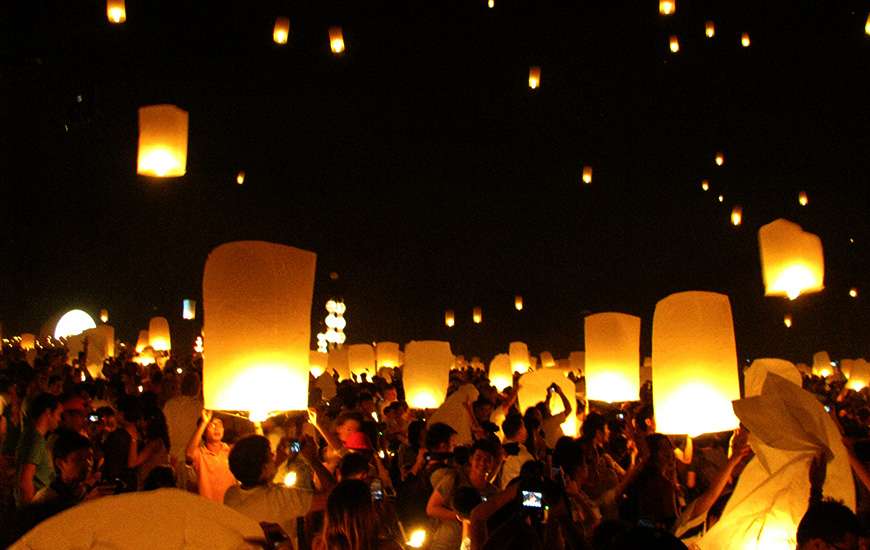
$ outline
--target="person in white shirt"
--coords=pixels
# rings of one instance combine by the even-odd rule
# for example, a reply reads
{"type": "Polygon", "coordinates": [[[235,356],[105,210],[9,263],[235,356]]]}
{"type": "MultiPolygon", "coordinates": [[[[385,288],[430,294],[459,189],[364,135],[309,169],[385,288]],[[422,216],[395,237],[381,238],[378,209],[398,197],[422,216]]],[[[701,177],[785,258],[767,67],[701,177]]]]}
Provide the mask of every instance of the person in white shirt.
{"type": "Polygon", "coordinates": [[[503,491],[513,479],[519,476],[522,466],[526,461],[535,460],[533,456],[527,449],[524,444],[528,434],[522,418],[519,414],[510,414],[502,424],[501,428],[505,438],[502,445],[506,455],[502,468],[499,486],[503,491]]]}

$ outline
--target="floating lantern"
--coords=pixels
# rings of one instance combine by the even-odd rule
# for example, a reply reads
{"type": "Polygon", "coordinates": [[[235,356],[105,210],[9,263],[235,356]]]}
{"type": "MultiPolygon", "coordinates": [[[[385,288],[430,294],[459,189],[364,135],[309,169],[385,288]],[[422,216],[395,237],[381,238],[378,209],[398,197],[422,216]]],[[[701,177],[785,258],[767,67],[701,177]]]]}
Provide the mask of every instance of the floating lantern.
{"type": "Polygon", "coordinates": [[[187,147],[188,143],[188,125],[189,117],[187,112],[173,105],[164,104],[141,107],[138,112],[139,132],[137,171],[139,175],[158,177],[172,177],[183,176],[186,172],[187,147]]]}
{"type": "Polygon", "coordinates": [[[89,314],[79,309],[75,309],[64,314],[59,320],[55,327],[54,334],[54,338],[58,339],[81,334],[86,330],[95,328],[96,324],[89,314]]]}
{"type": "Polygon", "coordinates": [[[584,319],[586,394],[588,400],[614,402],[635,401],[639,399],[639,370],[640,318],[626,314],[608,312],[588,316],[584,319]]]}
{"type": "Polygon", "coordinates": [[[653,401],[658,431],[665,434],[686,434],[695,436],[705,433],[733,430],[739,424],[730,402],[740,398],[734,331],[730,304],[727,296],[709,292],[691,291],[673,294],[658,302],[654,312],[652,342],[653,378],[653,401]]]}
{"type": "Polygon", "coordinates": [[[495,0],[488,0],[487,5],[490,9],[494,8],[495,4],[495,0]]]}
{"type": "Polygon", "coordinates": [[[793,322],[791,314],[786,314],[783,320],[784,324],[787,328],[791,328],[793,322]]]}
{"type": "Polygon", "coordinates": [[[513,385],[512,370],[510,356],[507,354],[498,354],[493,359],[490,364],[488,377],[492,385],[500,391],[513,385]]]}
{"type": "Polygon", "coordinates": [[[732,208],[731,217],[731,221],[732,225],[736,226],[740,226],[742,222],[742,206],[737,205],[732,208]]]}
{"type": "Polygon", "coordinates": [[[854,288],[854,287],[849,290],[849,295],[851,298],[855,298],[858,296],[858,292],[857,288],[854,288]]]}
{"type": "Polygon", "coordinates": [[[351,378],[350,374],[350,370],[348,352],[347,348],[336,348],[329,351],[327,366],[328,370],[337,372],[341,380],[347,380],[351,378]]]}
{"type": "Polygon", "coordinates": [[[453,310],[446,310],[444,316],[444,322],[447,327],[453,327],[455,323],[455,314],[453,310]]]}
{"type": "Polygon", "coordinates": [[[315,253],[288,246],[259,241],[238,241],[217,246],[209,255],[205,265],[203,284],[204,318],[209,336],[209,351],[203,355],[204,407],[211,410],[248,411],[251,420],[262,420],[274,412],[306,410],[308,402],[309,350],[312,302],[316,257],[315,253]]]}
{"type": "Polygon", "coordinates": [[[107,0],[106,5],[106,11],[109,22],[115,24],[120,24],[126,22],[126,15],[125,0],[107,0]]]}
{"type": "Polygon", "coordinates": [[[671,35],[669,39],[669,48],[672,53],[678,53],[680,48],[678,37],[675,35],[671,35]]]}
{"type": "Polygon", "coordinates": [[[418,409],[433,409],[438,407],[444,402],[448,386],[450,370],[454,363],[454,358],[448,342],[438,341],[411,341],[405,347],[405,364],[403,368],[403,377],[406,399],[411,408],[418,409]]]}
{"type": "Polygon", "coordinates": [[[540,361],[543,368],[552,368],[556,366],[556,362],[553,356],[550,352],[546,351],[542,351],[540,354],[540,361]]]}
{"type": "Polygon", "coordinates": [[[35,349],[36,345],[36,338],[34,334],[30,333],[23,333],[20,337],[19,346],[22,350],[27,351],[31,351],[35,349]]]}
{"type": "Polygon", "coordinates": [[[394,368],[400,366],[400,347],[398,343],[392,342],[378,342],[375,347],[376,357],[376,362],[378,369],[385,368],[394,368]]]}
{"type": "Polygon", "coordinates": [[[593,171],[592,167],[588,165],[583,167],[582,176],[582,180],[584,184],[591,184],[593,171]]]}
{"type": "Polygon", "coordinates": [[[191,320],[195,319],[196,315],[196,300],[184,299],[183,302],[183,308],[182,315],[183,319],[187,320],[191,320]]]}
{"type": "Polygon", "coordinates": [[[342,29],[340,26],[333,26],[329,28],[328,32],[330,44],[330,48],[333,54],[340,55],[345,51],[345,46],[342,29]]]}
{"type": "Polygon", "coordinates": [[[277,17],[274,24],[273,31],[273,40],[276,44],[283,45],[287,43],[290,32],[290,21],[288,17],[277,17]]]}
{"type": "Polygon", "coordinates": [[[573,351],[569,353],[568,362],[569,369],[574,372],[585,373],[585,352],[581,351],[573,351]]]}
{"type": "Polygon", "coordinates": [[[709,181],[705,179],[703,181],[702,179],[701,186],[702,190],[706,192],[707,191],[710,189],[709,181]]]}
{"type": "Polygon", "coordinates": [[[309,351],[309,371],[312,376],[316,378],[320,377],[325,372],[326,372],[328,360],[328,354],[323,352],[313,351],[309,351]]]}
{"type": "Polygon", "coordinates": [[[370,381],[375,373],[375,351],[371,344],[355,344],[347,347],[348,353],[348,360],[350,371],[352,376],[357,377],[365,372],[370,381]]]}
{"type": "Polygon", "coordinates": [[[473,308],[473,322],[476,324],[480,324],[482,321],[482,311],[481,307],[478,306],[473,308]]]}
{"type": "Polygon", "coordinates": [[[541,68],[538,66],[531,66],[529,69],[528,84],[529,88],[533,90],[537,89],[540,85],[541,75],[541,68]]]}
{"type": "Polygon", "coordinates": [[[833,371],[829,354],[825,351],[819,351],[813,355],[812,375],[826,377],[831,375],[833,371]]]}
{"type": "Polygon", "coordinates": [[[108,322],[109,317],[108,312],[106,309],[101,309],[100,312],[100,320],[103,324],[104,323],[108,322]]]}
{"type": "Polygon", "coordinates": [[[714,161],[717,166],[723,166],[724,164],[724,153],[722,151],[716,152],[714,157],[714,161]]]}
{"type": "Polygon", "coordinates": [[[713,21],[706,21],[705,26],[705,34],[707,38],[713,38],[715,35],[715,25],[713,21]]]}
{"type": "Polygon", "coordinates": [[[864,29],[865,30],[865,34],[870,35],[870,13],[869,12],[866,20],[864,29]]]}
{"type": "Polygon", "coordinates": [[[724,196],[720,194],[721,195],[718,195],[717,199],[719,203],[723,203],[724,201],[724,196]]]}
{"type": "Polygon", "coordinates": [[[509,345],[509,355],[511,364],[512,372],[521,373],[527,372],[530,368],[530,358],[528,348],[526,344],[522,342],[511,342],[509,345]]]}
{"type": "Polygon", "coordinates": [[[659,0],[659,13],[662,15],[671,15],[675,12],[675,8],[676,0],[659,0]]]}
{"type": "Polygon", "coordinates": [[[848,375],[848,380],[847,387],[852,390],[859,391],[870,384],[870,363],[869,363],[863,359],[857,359],[852,362],[850,373],[848,375]]]}
{"type": "Polygon", "coordinates": [[[800,193],[799,191],[798,201],[801,206],[806,206],[808,203],[808,196],[806,192],[805,191],[801,191],[800,193]]]}
{"type": "Polygon", "coordinates": [[[171,350],[171,341],[168,321],[163,317],[154,317],[149,322],[148,336],[149,346],[156,351],[167,351],[171,350]]]}
{"type": "Polygon", "coordinates": [[[86,367],[92,378],[96,379],[102,376],[102,367],[105,359],[114,356],[114,328],[106,324],[102,324],[95,328],[87,330],[83,334],[87,339],[87,346],[86,367]]]}
{"type": "Polygon", "coordinates": [[[742,47],[746,48],[750,46],[750,39],[749,34],[744,32],[741,36],[741,43],[742,47]]]}
{"type": "Polygon", "coordinates": [[[514,299],[514,306],[517,311],[522,311],[523,307],[523,297],[520,295],[516,295],[514,299]]]}
{"type": "MultiPolygon", "coordinates": [[[[518,397],[520,409],[524,411],[530,407],[534,407],[537,403],[545,401],[548,388],[555,383],[573,403],[572,407],[576,408],[575,385],[558,370],[554,369],[542,369],[524,374],[519,381],[520,388],[518,397]]],[[[578,425],[575,409],[560,426],[565,436],[577,437],[578,425]]],[[[564,410],[561,398],[557,396],[552,396],[549,401],[550,414],[561,414],[564,410]]]]}
{"type": "Polygon", "coordinates": [[[802,293],[821,291],[824,287],[824,261],[821,241],[816,235],[803,231],[800,226],[783,219],[779,219],[761,227],[758,234],[765,292],[765,296],[786,296],[793,301],[802,293]]]}
{"type": "Polygon", "coordinates": [[[246,174],[244,170],[240,171],[239,171],[236,177],[236,181],[238,185],[243,185],[244,183],[246,174]]]}
{"type": "Polygon", "coordinates": [[[138,335],[137,342],[135,348],[136,353],[141,353],[149,344],[149,335],[147,330],[140,330],[138,335]]]}

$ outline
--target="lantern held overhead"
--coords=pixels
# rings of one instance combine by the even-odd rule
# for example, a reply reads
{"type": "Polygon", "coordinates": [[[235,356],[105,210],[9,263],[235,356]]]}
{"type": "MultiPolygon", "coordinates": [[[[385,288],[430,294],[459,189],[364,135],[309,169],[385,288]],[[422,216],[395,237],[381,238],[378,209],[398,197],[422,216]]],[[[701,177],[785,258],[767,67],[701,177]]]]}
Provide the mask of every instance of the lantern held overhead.
{"type": "Polygon", "coordinates": [[[189,117],[187,112],[174,105],[163,104],[141,107],[138,112],[139,132],[137,174],[155,177],[174,177],[183,176],[186,172],[186,166],[188,142],[188,125],[189,117]]]}
{"type": "Polygon", "coordinates": [[[639,399],[640,332],[640,318],[622,313],[607,312],[587,316],[584,321],[586,394],[589,400],[612,402],[634,401],[639,399]]]}
{"type": "Polygon", "coordinates": [[[509,355],[511,364],[512,372],[520,373],[524,373],[528,371],[530,367],[530,358],[528,348],[526,344],[522,342],[511,342],[509,345],[509,355]]]}
{"type": "Polygon", "coordinates": [[[394,368],[400,366],[400,347],[398,343],[392,342],[377,342],[375,347],[377,368],[394,368]]]}
{"type": "Polygon", "coordinates": [[[508,387],[512,386],[513,382],[510,356],[507,354],[497,354],[490,363],[488,377],[492,385],[500,391],[508,387]]]}
{"type": "Polygon", "coordinates": [[[824,262],[822,244],[818,236],[802,230],[800,226],[784,219],[778,219],[761,227],[758,234],[763,277],[766,296],[785,296],[793,300],[803,293],[821,291],[824,287],[824,262]]]}

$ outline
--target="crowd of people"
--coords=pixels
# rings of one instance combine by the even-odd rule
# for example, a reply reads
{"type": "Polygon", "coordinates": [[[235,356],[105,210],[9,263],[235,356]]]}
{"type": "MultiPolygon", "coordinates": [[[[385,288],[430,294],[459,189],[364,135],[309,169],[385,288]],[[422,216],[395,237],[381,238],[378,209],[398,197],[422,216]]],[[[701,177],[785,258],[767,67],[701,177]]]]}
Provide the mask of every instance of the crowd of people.
{"type": "MultiPolygon", "coordinates": [[[[582,394],[568,395],[554,383],[535,404],[521,411],[518,400],[519,378],[508,388],[493,388],[484,371],[467,368],[451,371],[446,405],[437,411],[414,411],[405,402],[400,368],[375,376],[342,381],[332,372],[329,396],[312,380],[308,413],[281,415],[256,424],[240,416],[203,409],[200,359],[170,357],[143,367],[124,354],[105,362],[97,378],[61,348],[46,349],[28,362],[20,349],[6,345],[0,358],[0,516],[3,520],[0,543],[9,544],[44,520],[81,503],[122,493],[170,488],[192,492],[240,512],[264,525],[264,544],[270,547],[359,550],[422,547],[432,550],[536,548],[571,549],[679,548],[716,522],[751,452],[745,429],[693,438],[657,434],[649,384],[642,389],[639,401],[614,405],[584,402],[582,394]],[[581,424],[579,438],[563,436],[561,425],[573,414],[581,424]],[[561,400],[561,414],[551,414],[550,401],[561,400]]],[[[806,376],[803,385],[837,414],[858,483],[858,514],[813,490],[808,509],[797,531],[797,548],[866,548],[865,523],[870,511],[870,476],[863,467],[870,424],[869,393],[846,390],[842,378],[806,376]]],[[[811,481],[819,487],[818,471],[812,470],[811,481]]],[[[582,390],[581,373],[571,374],[582,390]]]]}

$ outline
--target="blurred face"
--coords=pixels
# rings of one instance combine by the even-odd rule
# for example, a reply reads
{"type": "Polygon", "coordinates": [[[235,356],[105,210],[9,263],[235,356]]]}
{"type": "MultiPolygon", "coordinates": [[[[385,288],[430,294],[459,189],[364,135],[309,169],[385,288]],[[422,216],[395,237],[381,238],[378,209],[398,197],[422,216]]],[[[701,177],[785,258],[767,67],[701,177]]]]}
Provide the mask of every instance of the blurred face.
{"type": "Polygon", "coordinates": [[[360,402],[360,409],[367,415],[371,415],[371,413],[375,411],[375,405],[373,400],[366,400],[360,402]]]}
{"type": "Polygon", "coordinates": [[[93,454],[91,448],[85,448],[72,453],[65,458],[56,460],[56,464],[60,472],[61,477],[65,483],[70,484],[80,483],[85,480],[93,464],[93,454]]]}
{"type": "Polygon", "coordinates": [[[485,477],[491,472],[495,464],[495,458],[490,454],[479,449],[477,449],[472,455],[469,460],[470,469],[472,474],[485,477]]]}
{"type": "Polygon", "coordinates": [[[63,413],[63,406],[59,406],[49,413],[49,431],[57,429],[61,422],[61,418],[63,413]]]}
{"type": "Polygon", "coordinates": [[[205,438],[207,443],[216,443],[222,441],[224,434],[224,428],[222,420],[216,418],[211,420],[205,431],[205,438]]]}
{"type": "Polygon", "coordinates": [[[360,424],[357,420],[349,419],[336,428],[338,438],[342,441],[342,443],[346,442],[350,435],[356,432],[360,431],[360,424]]]}
{"type": "Polygon", "coordinates": [[[485,405],[476,408],[476,415],[479,422],[489,421],[492,411],[492,405],[485,405]]]}
{"type": "Polygon", "coordinates": [[[100,425],[101,429],[108,432],[113,431],[117,428],[117,417],[114,415],[100,417],[100,425]]]}
{"type": "Polygon", "coordinates": [[[80,432],[84,429],[86,422],[86,414],[84,410],[73,409],[75,410],[64,411],[62,415],[62,424],[64,427],[76,432],[80,432]]]}

